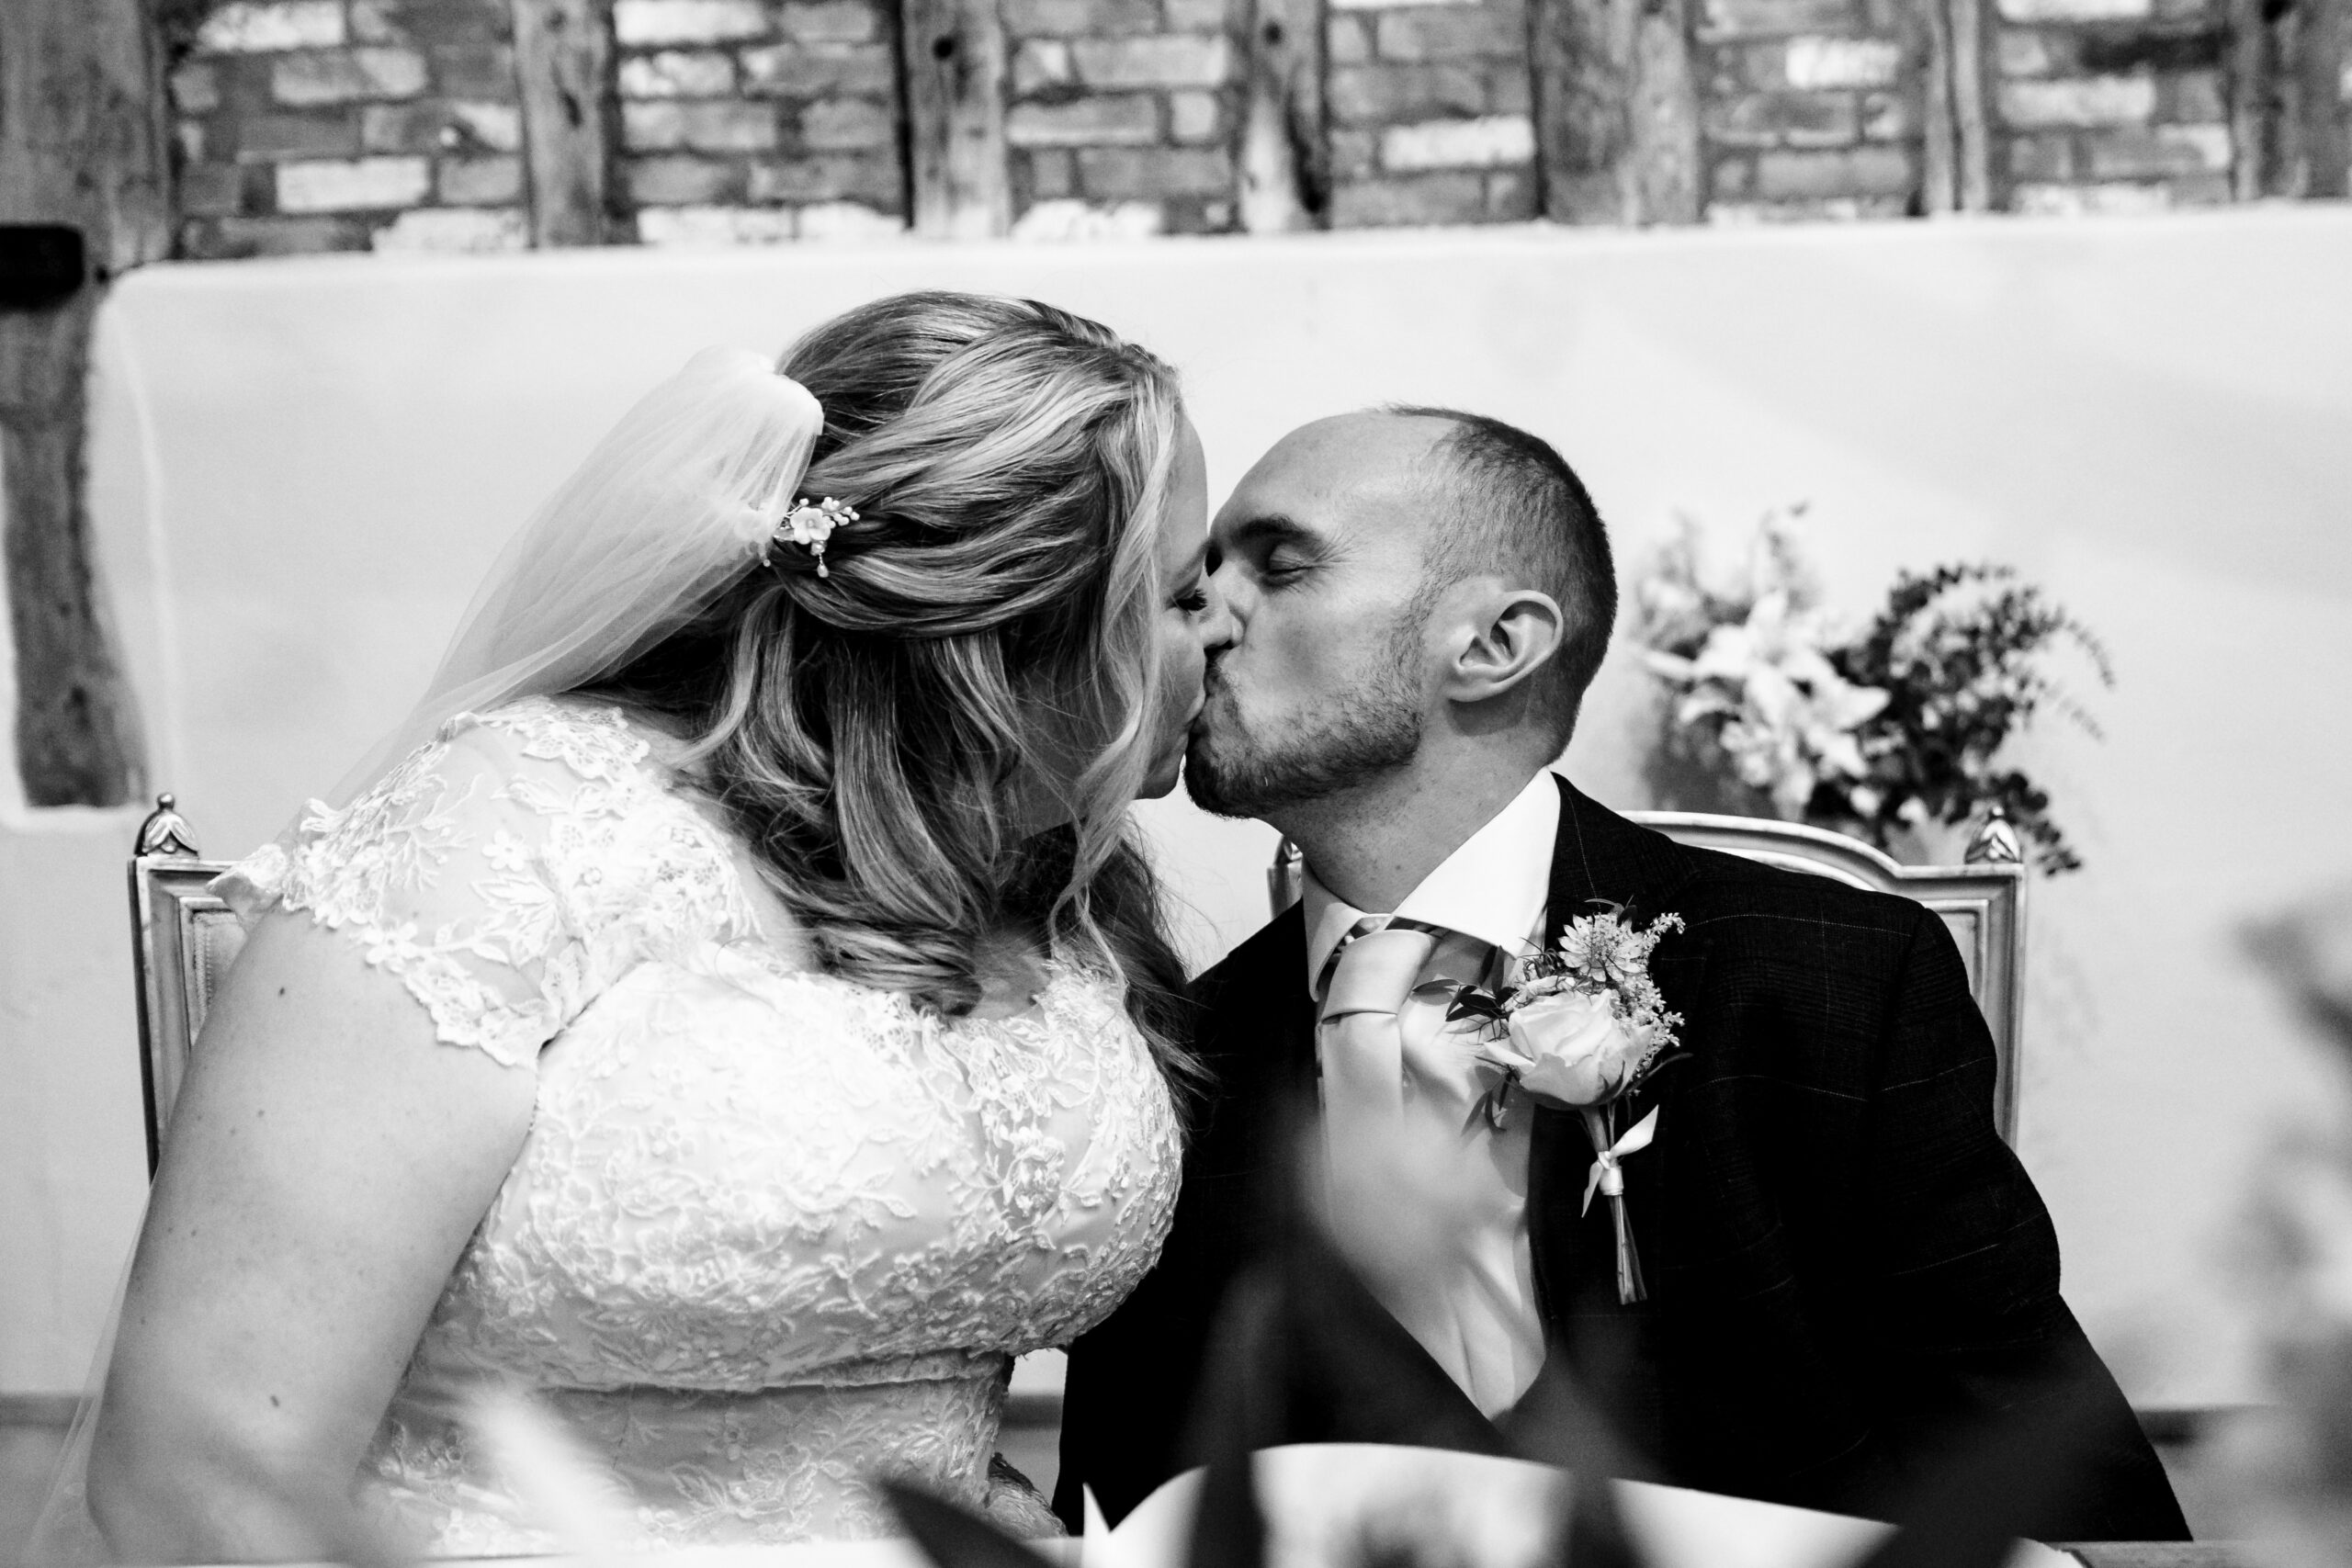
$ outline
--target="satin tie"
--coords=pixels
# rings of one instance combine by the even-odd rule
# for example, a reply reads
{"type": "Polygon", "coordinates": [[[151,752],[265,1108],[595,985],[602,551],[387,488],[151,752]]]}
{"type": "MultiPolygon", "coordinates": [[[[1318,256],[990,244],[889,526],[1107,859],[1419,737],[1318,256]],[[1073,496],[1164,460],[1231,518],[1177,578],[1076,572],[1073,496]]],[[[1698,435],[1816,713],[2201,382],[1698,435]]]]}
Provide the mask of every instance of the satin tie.
{"type": "Polygon", "coordinates": [[[1436,944],[1436,935],[1424,929],[1387,924],[1385,917],[1368,917],[1359,922],[1337,952],[1318,1017],[1317,1047],[1321,1071],[1325,1144],[1334,1218],[1345,1234],[1351,1223],[1376,1223],[1376,1216],[1355,1213],[1354,1202],[1375,1196],[1402,1125],[1404,1102],[1404,1052],[1398,1015],[1436,944]]]}
{"type": "MultiPolygon", "coordinates": [[[[1397,1162],[1407,1147],[1408,1117],[1448,1131],[1464,1128],[1482,1083],[1444,1023],[1445,1004],[1459,985],[1498,986],[1508,966],[1489,943],[1466,934],[1374,915],[1358,920],[1326,964],[1317,1032],[1329,1206],[1336,1234],[1374,1247],[1396,1230],[1397,1162]]],[[[1525,1237],[1517,1216],[1523,1201],[1527,1132],[1518,1127],[1478,1138],[1483,1154],[1460,1173],[1470,1184],[1453,1197],[1484,1199],[1513,1217],[1494,1229],[1476,1224],[1457,1238],[1461,1256],[1431,1260],[1426,1271],[1366,1280],[1377,1298],[1484,1413],[1494,1416],[1516,1404],[1543,1361],[1542,1328],[1526,1313],[1533,1292],[1525,1237]]]]}

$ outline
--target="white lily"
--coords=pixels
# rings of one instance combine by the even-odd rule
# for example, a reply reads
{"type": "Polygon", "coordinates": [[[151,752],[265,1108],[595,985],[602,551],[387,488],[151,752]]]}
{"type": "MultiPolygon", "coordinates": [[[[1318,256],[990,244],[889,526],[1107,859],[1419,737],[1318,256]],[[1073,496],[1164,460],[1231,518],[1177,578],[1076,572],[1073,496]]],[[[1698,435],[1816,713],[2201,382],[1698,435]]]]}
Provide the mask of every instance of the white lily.
{"type": "Polygon", "coordinates": [[[1821,611],[1797,607],[1788,590],[1777,588],[1759,596],[1743,623],[1716,626],[1692,660],[1653,653],[1651,669],[1689,688],[1676,713],[1685,726],[1720,715],[1724,722],[1718,737],[1741,780],[1770,795],[1783,813],[1801,813],[1823,776],[1861,778],[1868,772],[1855,731],[1886,705],[1888,693],[1845,681],[1823,651],[1832,641],[1832,631],[1821,611]]]}

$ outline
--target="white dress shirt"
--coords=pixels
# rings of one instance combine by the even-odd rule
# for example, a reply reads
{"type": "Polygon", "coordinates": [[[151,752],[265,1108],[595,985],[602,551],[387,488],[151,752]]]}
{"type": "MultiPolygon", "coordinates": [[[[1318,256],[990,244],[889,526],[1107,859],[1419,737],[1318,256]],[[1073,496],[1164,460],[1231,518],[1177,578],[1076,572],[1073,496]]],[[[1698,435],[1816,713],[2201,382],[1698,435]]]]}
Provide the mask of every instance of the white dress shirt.
{"type": "MultiPolygon", "coordinates": [[[[1412,890],[1394,911],[1370,912],[1351,908],[1329,891],[1307,867],[1303,896],[1306,947],[1306,986],[1316,995],[1340,940],[1369,913],[1385,913],[1476,940],[1441,942],[1422,972],[1425,978],[1400,1011],[1406,1097],[1464,1126],[1485,1090],[1469,1033],[1446,1028],[1444,1017],[1455,987],[1464,983],[1500,984],[1512,963],[1532,952],[1543,932],[1560,808],[1558,787],[1546,769],[1412,890]]],[[[1495,1216],[1464,1244],[1465,1263],[1453,1280],[1437,1282],[1442,1309],[1433,1318],[1417,1313],[1405,1325],[1479,1408],[1491,1417],[1514,1405],[1535,1378],[1545,1354],[1525,1217],[1529,1130],[1527,1118],[1511,1118],[1499,1133],[1480,1122],[1470,1135],[1483,1142],[1487,1159],[1473,1162],[1479,1181],[1493,1183],[1481,1210],[1495,1216]]]]}

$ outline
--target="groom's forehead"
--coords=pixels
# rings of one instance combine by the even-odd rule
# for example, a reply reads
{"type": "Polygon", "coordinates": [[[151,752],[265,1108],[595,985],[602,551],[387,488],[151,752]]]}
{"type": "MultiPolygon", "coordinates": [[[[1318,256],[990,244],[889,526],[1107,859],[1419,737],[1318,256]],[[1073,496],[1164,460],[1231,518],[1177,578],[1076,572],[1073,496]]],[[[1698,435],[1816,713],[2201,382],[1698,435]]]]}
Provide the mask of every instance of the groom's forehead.
{"type": "Polygon", "coordinates": [[[1280,502],[1286,511],[1310,510],[1329,525],[1344,524],[1347,513],[1380,510],[1419,493],[1426,480],[1430,449],[1448,432],[1443,423],[1424,417],[1370,411],[1316,421],[1283,436],[1249,473],[1235,499],[1280,502]]]}
{"type": "Polygon", "coordinates": [[[1328,466],[1358,473],[1410,472],[1452,428],[1447,422],[1422,414],[1368,410],[1328,417],[1299,427],[1278,442],[1273,451],[1308,467],[1328,466]]]}

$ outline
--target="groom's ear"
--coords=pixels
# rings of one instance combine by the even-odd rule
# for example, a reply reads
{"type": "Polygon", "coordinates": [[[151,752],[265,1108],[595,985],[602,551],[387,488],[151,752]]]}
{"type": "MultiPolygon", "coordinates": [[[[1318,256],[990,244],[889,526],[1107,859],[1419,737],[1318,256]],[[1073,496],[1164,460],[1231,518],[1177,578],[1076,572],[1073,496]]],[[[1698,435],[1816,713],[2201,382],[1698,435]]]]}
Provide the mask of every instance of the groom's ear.
{"type": "Polygon", "coordinates": [[[1455,703],[1480,704],[1516,690],[1523,694],[1532,677],[1556,656],[1566,633],[1566,618],[1558,604],[1550,595],[1532,589],[1510,589],[1498,584],[1484,588],[1458,623],[1452,657],[1444,682],[1444,696],[1455,703]]]}

